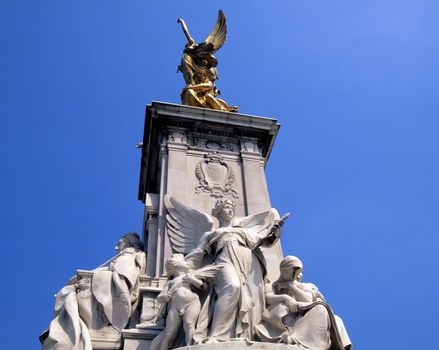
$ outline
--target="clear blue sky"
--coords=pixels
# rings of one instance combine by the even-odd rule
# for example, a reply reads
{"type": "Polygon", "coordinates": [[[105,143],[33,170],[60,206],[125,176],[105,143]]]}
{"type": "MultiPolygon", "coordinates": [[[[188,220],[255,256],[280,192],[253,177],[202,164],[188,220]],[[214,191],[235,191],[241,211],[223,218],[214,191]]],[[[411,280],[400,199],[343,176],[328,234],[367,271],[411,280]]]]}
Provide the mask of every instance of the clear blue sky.
{"type": "Polygon", "coordinates": [[[177,103],[184,78],[176,73],[185,39],[175,20],[183,16],[196,40],[203,40],[213,26],[220,7],[228,18],[229,40],[218,53],[220,78],[217,84],[225,99],[244,113],[279,118],[282,128],[267,168],[272,205],[282,212],[292,212],[282,237],[284,253],[300,256],[305,263],[304,279],[318,285],[338,314],[342,316],[357,350],[384,349],[435,349],[439,309],[438,255],[439,237],[439,3],[433,0],[285,1],[84,1],[25,1],[1,0],[0,5],[0,116],[1,206],[0,217],[3,245],[0,331],[3,349],[38,349],[38,335],[52,319],[54,294],[78,268],[91,269],[111,256],[118,237],[130,230],[141,231],[143,211],[137,196],[140,152],[134,145],[142,139],[145,104],[155,100],[177,103]]]}

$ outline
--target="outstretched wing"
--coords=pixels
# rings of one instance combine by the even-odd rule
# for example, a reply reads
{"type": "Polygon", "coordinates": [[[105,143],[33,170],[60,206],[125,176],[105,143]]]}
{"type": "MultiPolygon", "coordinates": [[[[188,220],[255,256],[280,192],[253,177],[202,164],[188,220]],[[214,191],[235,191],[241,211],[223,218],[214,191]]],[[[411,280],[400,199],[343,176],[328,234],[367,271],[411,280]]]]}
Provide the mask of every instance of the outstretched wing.
{"type": "Polygon", "coordinates": [[[189,208],[172,196],[166,195],[165,198],[165,205],[168,211],[167,220],[167,230],[171,245],[174,251],[178,253],[185,254],[189,253],[192,249],[196,248],[202,235],[206,232],[214,229],[214,221],[210,216],[195,209],[189,208]]]}
{"type": "Polygon", "coordinates": [[[273,211],[265,211],[259,213],[244,217],[236,219],[232,225],[235,226],[245,228],[253,233],[253,234],[258,236],[271,227],[274,222],[275,216],[273,211]]]}
{"type": "Polygon", "coordinates": [[[226,40],[227,35],[227,31],[226,18],[222,10],[219,10],[218,14],[218,18],[214,28],[213,29],[209,36],[206,38],[205,43],[207,44],[211,44],[213,52],[217,51],[224,44],[226,40]]]}
{"type": "Polygon", "coordinates": [[[201,279],[211,279],[215,278],[216,274],[223,268],[224,264],[212,264],[203,267],[192,272],[195,277],[201,279]]]}

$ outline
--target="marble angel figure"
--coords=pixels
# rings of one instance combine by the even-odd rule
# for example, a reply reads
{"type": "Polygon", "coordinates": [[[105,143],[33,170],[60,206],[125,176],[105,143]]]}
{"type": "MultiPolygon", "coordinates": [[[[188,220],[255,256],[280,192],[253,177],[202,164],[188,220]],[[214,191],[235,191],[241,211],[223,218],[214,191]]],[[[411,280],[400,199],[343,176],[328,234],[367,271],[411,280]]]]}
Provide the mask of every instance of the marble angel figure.
{"type": "Polygon", "coordinates": [[[168,233],[172,247],[176,252],[185,254],[189,253],[185,258],[195,266],[211,263],[223,265],[221,269],[215,276],[213,283],[214,294],[210,300],[209,311],[205,313],[201,312],[198,323],[210,325],[209,329],[197,326],[198,337],[205,343],[225,341],[235,338],[255,339],[255,326],[260,323],[265,306],[264,285],[264,279],[266,272],[266,263],[259,246],[270,246],[277,242],[280,236],[279,215],[275,209],[240,218],[235,218],[235,203],[227,199],[219,199],[212,211],[212,215],[218,219],[219,226],[215,227],[213,218],[206,214],[186,206],[171,196],[167,196],[164,201],[168,210],[167,221],[168,233]]]}
{"type": "Polygon", "coordinates": [[[201,309],[201,303],[198,294],[192,290],[192,287],[199,289],[203,287],[205,280],[213,278],[216,272],[221,269],[222,265],[210,265],[196,270],[192,270],[182,254],[176,253],[166,260],[166,268],[168,280],[161,293],[157,296],[157,301],[162,304],[161,312],[167,307],[166,323],[166,327],[153,341],[150,346],[150,350],[168,350],[178,335],[182,322],[185,335],[185,346],[192,345],[195,328],[201,309]]]}

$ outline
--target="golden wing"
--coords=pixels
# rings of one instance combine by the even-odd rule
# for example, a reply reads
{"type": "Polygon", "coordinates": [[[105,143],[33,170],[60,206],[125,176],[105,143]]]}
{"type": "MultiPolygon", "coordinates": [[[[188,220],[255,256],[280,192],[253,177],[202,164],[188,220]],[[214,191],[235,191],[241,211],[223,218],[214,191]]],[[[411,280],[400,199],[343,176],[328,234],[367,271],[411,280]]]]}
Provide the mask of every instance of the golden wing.
{"type": "Polygon", "coordinates": [[[205,44],[207,45],[211,44],[212,46],[212,52],[214,52],[218,50],[225,43],[227,35],[227,31],[226,18],[222,10],[219,10],[218,14],[218,18],[216,23],[212,31],[209,36],[205,39],[205,44]]]}

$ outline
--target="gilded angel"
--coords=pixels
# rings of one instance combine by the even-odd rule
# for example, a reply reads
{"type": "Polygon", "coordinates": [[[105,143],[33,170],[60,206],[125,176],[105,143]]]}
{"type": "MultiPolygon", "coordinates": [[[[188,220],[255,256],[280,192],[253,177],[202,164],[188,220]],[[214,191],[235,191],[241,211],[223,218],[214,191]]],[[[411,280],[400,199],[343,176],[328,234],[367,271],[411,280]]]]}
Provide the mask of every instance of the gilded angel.
{"type": "Polygon", "coordinates": [[[184,79],[186,83],[186,87],[182,90],[181,95],[182,103],[186,105],[201,107],[225,111],[237,112],[238,108],[234,106],[230,106],[223,100],[217,97],[221,92],[215,87],[215,82],[218,78],[217,66],[218,62],[214,54],[226,42],[227,31],[226,18],[220,9],[215,27],[205,41],[197,44],[190,34],[183,19],[179,18],[177,22],[181,25],[183,31],[188,41],[184,48],[181,63],[177,69],[183,73],[184,79]]]}

